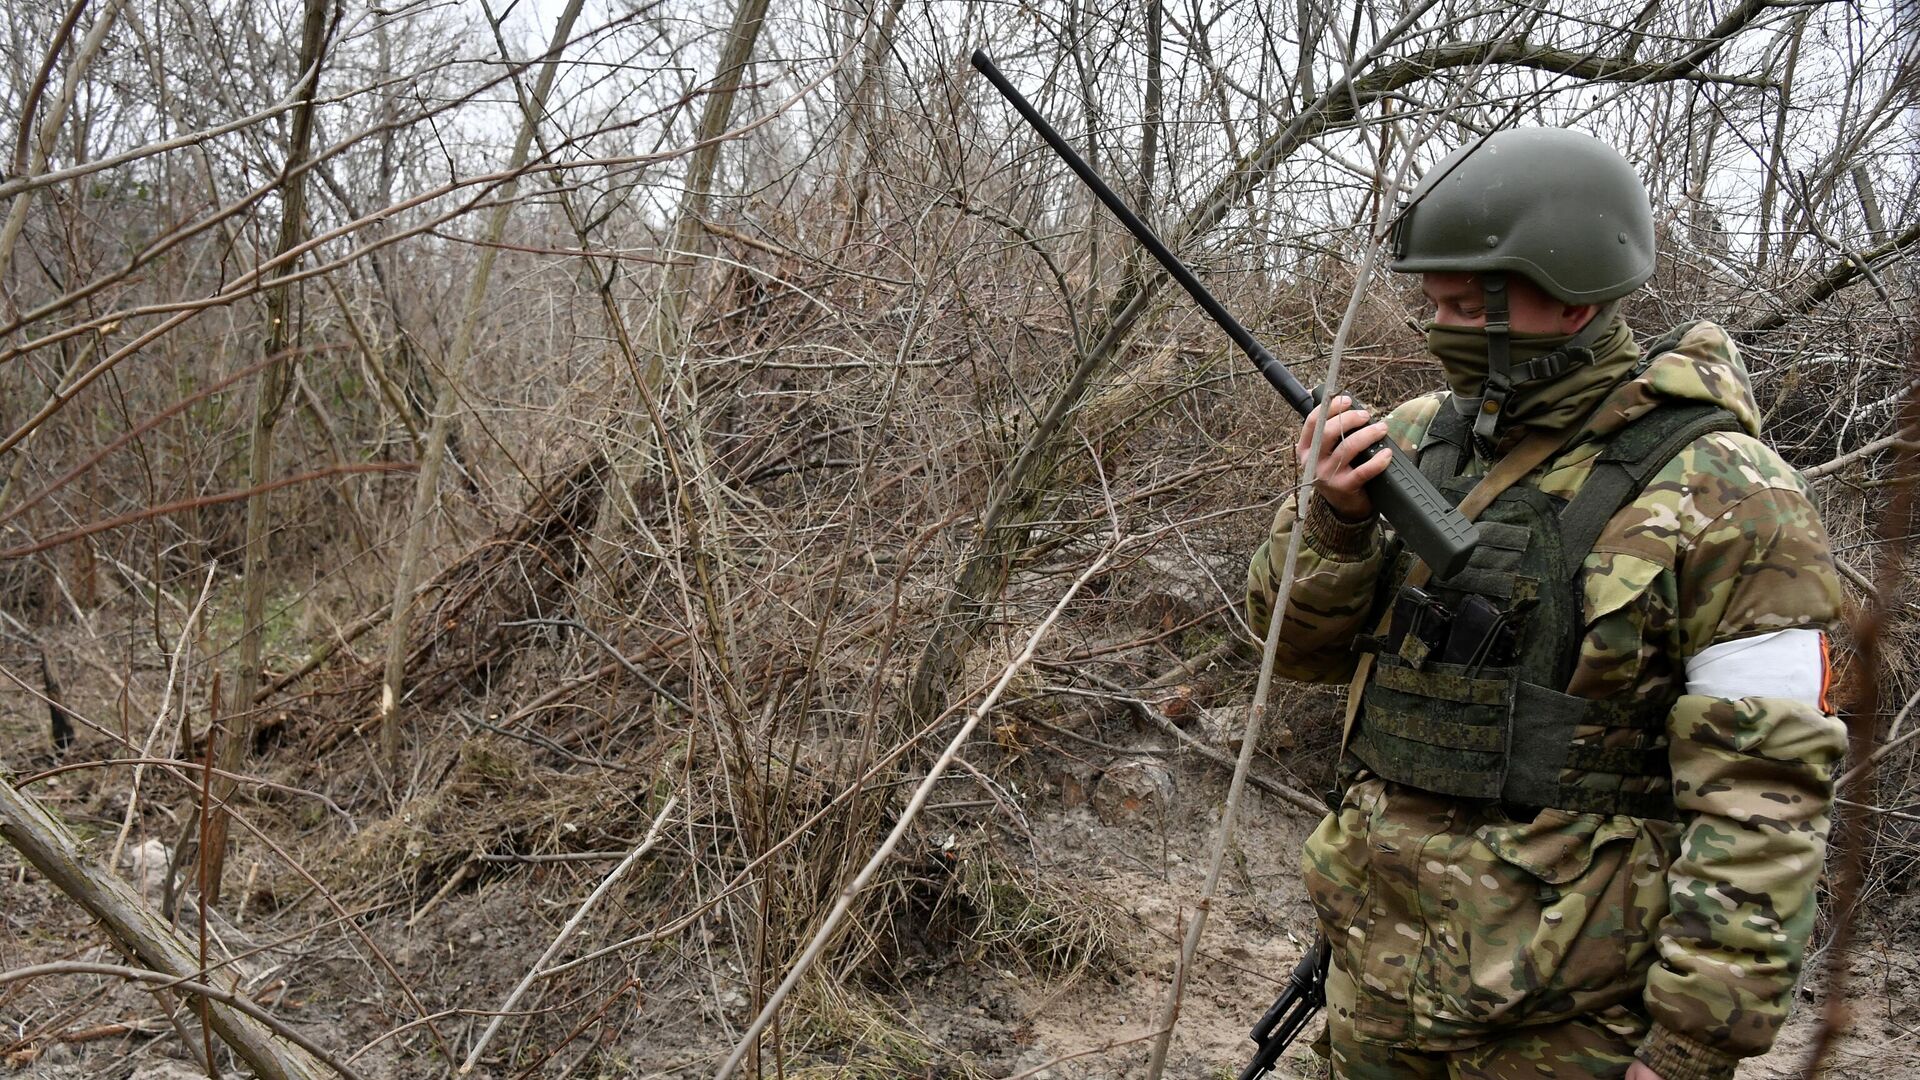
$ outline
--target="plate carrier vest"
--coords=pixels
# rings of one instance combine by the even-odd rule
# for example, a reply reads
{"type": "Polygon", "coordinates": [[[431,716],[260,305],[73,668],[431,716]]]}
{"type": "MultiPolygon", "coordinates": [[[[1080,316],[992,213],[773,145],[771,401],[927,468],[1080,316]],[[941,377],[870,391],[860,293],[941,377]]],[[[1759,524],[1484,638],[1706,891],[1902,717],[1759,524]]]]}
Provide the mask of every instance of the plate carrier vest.
{"type": "MultiPolygon", "coordinates": [[[[1361,764],[1385,779],[1444,795],[1503,802],[1517,809],[1556,808],[1571,812],[1673,819],[1665,721],[1680,688],[1661,695],[1587,699],[1563,693],[1578,659],[1584,624],[1579,574],[1602,530],[1676,454],[1705,433],[1742,430],[1732,412],[1713,404],[1662,405],[1618,431],[1598,455],[1588,480],[1569,501],[1517,483],[1498,496],[1478,517],[1481,539],[1465,570],[1427,586],[1428,610],[1460,613],[1473,595],[1489,601],[1511,631],[1511,644],[1467,664],[1437,660],[1432,634],[1398,625],[1384,640],[1363,637],[1357,646],[1377,653],[1374,669],[1365,686],[1343,771],[1361,764]]],[[[1418,465],[1452,504],[1458,505],[1478,480],[1459,473],[1469,456],[1470,421],[1444,402],[1418,450],[1418,465]]],[[[1403,599],[1413,559],[1391,540],[1386,554],[1396,588],[1385,600],[1403,599]]]]}

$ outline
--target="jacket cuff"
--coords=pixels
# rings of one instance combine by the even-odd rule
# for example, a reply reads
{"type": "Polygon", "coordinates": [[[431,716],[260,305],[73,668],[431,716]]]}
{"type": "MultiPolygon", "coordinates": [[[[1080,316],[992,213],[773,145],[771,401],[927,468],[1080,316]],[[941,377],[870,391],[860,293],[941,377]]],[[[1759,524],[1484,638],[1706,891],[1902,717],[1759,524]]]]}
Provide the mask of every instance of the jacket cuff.
{"type": "Polygon", "coordinates": [[[1637,1051],[1637,1058],[1665,1080],[1731,1080],[1741,1059],[1656,1023],[1637,1051]]]}
{"type": "Polygon", "coordinates": [[[1303,522],[1304,540],[1318,553],[1335,562],[1359,562],[1372,553],[1377,530],[1375,518],[1371,516],[1358,522],[1347,520],[1316,493],[1311,499],[1303,522]]]}

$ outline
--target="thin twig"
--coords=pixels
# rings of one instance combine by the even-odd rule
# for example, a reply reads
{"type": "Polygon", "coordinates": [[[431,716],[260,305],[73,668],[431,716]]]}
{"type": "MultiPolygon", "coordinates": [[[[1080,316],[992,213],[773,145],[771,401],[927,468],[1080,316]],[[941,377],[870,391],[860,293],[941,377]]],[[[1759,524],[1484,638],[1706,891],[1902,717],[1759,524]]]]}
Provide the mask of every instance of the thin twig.
{"type": "MultiPolygon", "coordinates": [[[[1232,772],[1237,768],[1237,759],[1202,742],[1149,703],[1127,691],[1120,685],[1090,672],[1080,671],[1077,675],[1105,687],[1108,692],[1101,694],[1070,687],[1048,687],[1051,691],[1099,697],[1120,702],[1176,740],[1185,748],[1232,772]]],[[[1281,799],[1318,819],[1326,810],[1325,803],[1288,786],[1249,771],[1248,782],[1281,799]]]]}
{"type": "Polygon", "coordinates": [[[178,500],[118,515],[69,530],[30,544],[0,552],[0,562],[25,557],[105,531],[158,517],[249,499],[254,496],[321,479],[352,473],[385,473],[413,471],[417,466],[410,462],[397,463],[342,463],[238,490],[178,500]]]}
{"type": "Polygon", "coordinates": [[[676,795],[669,798],[655,818],[641,842],[600,883],[582,902],[553,941],[507,997],[481,1035],[458,1070],[459,1075],[470,1074],[489,1042],[527,989],[541,974],[541,970],[571,938],[585,917],[628,869],[653,847],[667,818],[678,805],[680,799],[676,795]]]}
{"type": "Polygon", "coordinates": [[[1920,448],[1920,444],[1909,437],[1911,433],[1898,431],[1872,441],[1823,463],[1800,471],[1803,478],[1811,482],[1840,471],[1848,466],[1890,448],[1898,450],[1910,451],[1920,448]]]}
{"type": "Polygon", "coordinates": [[[574,629],[585,635],[609,654],[620,665],[663,698],[684,712],[693,713],[691,706],[667,689],[619,650],[602,635],[590,627],[572,618],[530,618],[528,619],[500,622],[501,627],[512,627],[536,625],[556,626],[574,629]]]}
{"type": "Polygon", "coordinates": [[[971,713],[921,782],[888,835],[841,893],[807,947],[752,1022],[714,1079],[730,1080],[794,988],[827,947],[858,895],[868,886],[925,805],[934,786],[985,715],[994,707],[1014,679],[1032,661],[1039,645],[1083,586],[1106,568],[1116,554],[1126,546],[1131,538],[1125,538],[1107,548],[1071,585],[1029,637],[1024,648],[1003,670],[998,680],[971,713]]]}
{"type": "MultiPolygon", "coordinates": [[[[104,759],[67,763],[19,778],[16,784],[23,789],[43,780],[77,770],[123,766],[157,766],[198,772],[207,768],[203,763],[175,758],[150,757],[104,759]]],[[[350,832],[358,833],[358,826],[352,815],[323,793],[214,767],[211,771],[214,776],[226,780],[317,800],[345,821],[350,832]]]]}
{"type": "Polygon", "coordinates": [[[1920,726],[1902,735],[1901,730],[1905,721],[1920,701],[1920,690],[1917,690],[1906,702],[1891,724],[1886,736],[1887,740],[1862,761],[1852,767],[1835,782],[1836,790],[1845,790],[1868,770],[1874,768],[1892,751],[1920,736],[1920,726]]]}

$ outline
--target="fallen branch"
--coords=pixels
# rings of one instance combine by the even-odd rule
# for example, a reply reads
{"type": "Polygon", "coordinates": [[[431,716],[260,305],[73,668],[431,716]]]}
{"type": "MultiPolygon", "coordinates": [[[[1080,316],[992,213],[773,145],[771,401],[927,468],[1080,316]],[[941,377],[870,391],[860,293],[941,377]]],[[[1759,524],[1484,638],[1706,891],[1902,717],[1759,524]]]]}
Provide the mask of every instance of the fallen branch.
{"type": "Polygon", "coordinates": [[[1907,432],[1895,432],[1872,441],[1853,450],[1842,454],[1824,463],[1801,470],[1802,477],[1810,482],[1838,472],[1850,465],[1871,457],[1888,448],[1909,452],[1920,447],[1914,440],[1902,437],[1907,432]]]}
{"type": "Polygon", "coordinates": [[[0,835],[45,877],[97,919],[120,948],[150,969],[75,963],[43,965],[0,975],[0,984],[40,974],[91,972],[170,986],[203,996],[208,1002],[207,1023],[257,1074],[270,1080],[316,1080],[325,1075],[322,1064],[343,1077],[356,1075],[304,1038],[230,990],[193,981],[202,972],[194,947],[142,902],[127,882],[93,864],[66,826],[48,810],[13,786],[9,777],[0,777],[0,835]]]}
{"type": "Polygon", "coordinates": [[[1837,570],[1851,583],[1861,590],[1863,594],[1871,597],[1877,594],[1878,588],[1874,582],[1861,571],[1845,560],[1835,557],[1834,561],[1837,570]]]}
{"type": "MultiPolygon", "coordinates": [[[[1125,687],[1090,672],[1080,671],[1077,675],[1103,687],[1106,692],[1098,696],[1119,702],[1175,739],[1185,748],[1232,773],[1238,764],[1235,758],[1202,742],[1149,703],[1127,691],[1125,687]]],[[[1328,811],[1324,800],[1314,798],[1285,785],[1250,771],[1247,777],[1248,782],[1302,810],[1316,820],[1328,811]]],[[[1090,692],[1069,687],[1049,687],[1048,689],[1071,694],[1086,694],[1090,692]]]]}
{"type": "MultiPolygon", "coordinates": [[[[360,1080],[359,1074],[315,1043],[243,995],[183,977],[147,969],[103,963],[68,961],[37,965],[0,973],[0,985],[49,975],[76,974],[106,975],[155,985],[158,989],[186,991],[238,1011],[244,1020],[257,1023],[275,1035],[295,1045],[348,1080],[360,1080]]],[[[273,1078],[309,1075],[304,1064],[275,1048],[274,1055],[263,1062],[254,1060],[238,1043],[228,1042],[261,1076],[273,1078]]],[[[216,1012],[213,1025],[223,1038],[227,1037],[216,1012]]],[[[121,1033],[117,1031],[94,1035],[98,1039],[121,1033]]],[[[127,1027],[123,1025],[106,1025],[110,1028],[127,1027]]]]}
{"type": "Polygon", "coordinates": [[[59,1044],[77,1045],[137,1034],[150,1035],[163,1033],[165,1028],[155,1028],[134,1022],[111,1022],[25,1039],[4,1049],[4,1056],[0,1057],[10,1068],[21,1069],[32,1064],[51,1046],[59,1044]]]}
{"type": "MultiPolygon", "coordinates": [[[[368,630],[384,621],[391,612],[384,607],[364,615],[344,629],[337,630],[334,637],[317,646],[292,670],[279,676],[258,691],[254,699],[255,706],[262,704],[284,689],[318,668],[340,649],[350,644],[368,630]]],[[[421,584],[415,595],[435,586],[433,581],[421,584]]]]}

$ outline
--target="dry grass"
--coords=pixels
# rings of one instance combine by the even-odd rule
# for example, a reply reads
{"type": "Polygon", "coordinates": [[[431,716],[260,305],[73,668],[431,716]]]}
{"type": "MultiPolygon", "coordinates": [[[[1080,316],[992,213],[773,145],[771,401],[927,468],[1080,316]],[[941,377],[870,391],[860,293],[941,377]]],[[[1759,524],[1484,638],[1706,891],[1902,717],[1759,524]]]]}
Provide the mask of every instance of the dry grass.
{"type": "Polygon", "coordinates": [[[1109,957],[1115,943],[1117,917],[1109,901],[1063,879],[1042,873],[1018,869],[996,857],[992,850],[978,850],[960,858],[954,889],[966,912],[964,933],[982,952],[996,959],[1018,957],[1031,970],[1044,978],[1072,981],[1109,957]]]}
{"type": "Polygon", "coordinates": [[[896,1077],[926,1075],[937,1067],[939,1075],[957,1080],[985,1080],[994,1074],[984,1070],[967,1055],[954,1055],[938,1047],[884,998],[876,993],[820,979],[811,980],[795,1004],[787,1035],[794,1063],[787,1067],[787,1075],[818,1080],[889,1080],[896,1077]]]}
{"type": "MultiPolygon", "coordinates": [[[[249,768],[343,806],[357,832],[314,800],[243,787],[238,801],[349,907],[379,905],[395,936],[428,905],[513,904],[530,939],[551,932],[612,861],[528,864],[498,859],[627,851],[670,793],[683,801],[663,847],[581,933],[580,953],[664,926],[673,929],[555,979],[511,1059],[532,1061],[563,1044],[583,1076],[644,1040],[616,988],[646,987],[701,1031],[672,1052],[692,1062],[739,1026],[738,1007],[777,983],[848,878],[886,833],[951,723],[916,714],[907,693],[939,630],[960,624],[952,701],[986,683],[1112,531],[1164,530],[1160,545],[1091,584],[985,730],[914,830],[783,1026],[792,1073],[875,1077],[984,1069],[935,1044],[874,988],[903,970],[966,956],[1064,984],[1099,970],[1129,943],[1108,905],[1011,842],[1040,785],[1005,791],[1056,766],[1096,774],[1116,739],[1159,736],[1044,688],[1074,664],[1132,688],[1244,631],[1216,614],[1294,476],[1295,416],[1181,295],[1163,290],[1091,378],[1029,476],[1007,472],[1129,290],[1128,241],[953,60],[977,42],[1001,50],[1131,191],[1142,115],[1136,16],[1055,4],[880,23],[807,3],[775,12],[740,113],[766,122],[727,141],[677,347],[650,378],[646,337],[684,160],[573,171],[574,158],[686,146],[726,11],[695,5],[658,22],[644,4],[570,48],[554,169],[524,183],[479,321],[473,371],[442,370],[478,256],[469,201],[493,189],[422,194],[499,168],[506,85],[472,5],[405,5],[340,37],[324,69],[323,129],[345,147],[309,188],[313,228],[345,230],[307,255],[295,287],[303,363],[279,422],[275,476],[330,462],[415,465],[435,391],[459,377],[455,438],[422,562],[429,585],[413,614],[396,771],[375,751],[379,648],[410,508],[411,475],[357,475],[283,489],[262,505],[271,530],[263,738],[249,768]],[[1026,511],[1000,535],[980,536],[984,507],[1009,483],[1026,511]],[[983,567],[981,596],[950,605],[970,566],[983,567]],[[778,117],[761,112],[811,79],[825,80],[778,117]]],[[[40,191],[5,276],[0,438],[73,377],[179,309],[201,313],[136,348],[0,459],[0,551],[162,504],[178,508],[0,565],[6,730],[45,730],[37,648],[84,724],[74,754],[128,757],[153,729],[156,755],[198,754],[217,715],[234,722],[256,703],[225,701],[241,631],[243,501],[254,378],[207,390],[259,358],[266,308],[254,293],[208,301],[274,249],[281,196],[248,194],[281,166],[283,133],[269,123],[40,191]]],[[[1428,147],[1509,120],[1580,123],[1617,141],[1644,170],[1660,213],[1663,270],[1628,312],[1646,333],[1701,315],[1734,327],[1792,308],[1787,325],[1745,343],[1771,433],[1793,464],[1810,467],[1891,431],[1885,400],[1912,374],[1890,327],[1908,314],[1860,281],[1801,311],[1794,298],[1844,259],[1806,226],[1859,250],[1913,223],[1911,130],[1894,121],[1920,91],[1891,31],[1844,9],[1764,7],[1712,70],[1777,65],[1792,20],[1807,12],[1807,57],[1777,146],[1774,89],[1653,80],[1564,95],[1480,67],[1410,81],[1259,177],[1183,245],[1224,302],[1311,385],[1351,288],[1380,136],[1443,111],[1461,121],[1428,147]],[[1777,193],[1768,230],[1797,244],[1758,261],[1754,149],[1793,148],[1811,191],[1777,193]],[[1855,163],[1884,194],[1879,234],[1852,188],[1855,163]]],[[[283,102],[293,73],[279,6],[237,5],[232,36],[135,0],[147,32],[115,27],[84,88],[100,119],[61,127],[55,162],[98,161],[149,139],[155,117],[176,135],[283,102]]],[[[1299,34],[1298,13],[1227,4],[1210,48],[1172,52],[1160,171],[1144,210],[1169,231],[1193,212],[1279,114],[1298,115],[1293,62],[1239,66],[1291,33],[1338,73],[1339,19],[1299,34]]],[[[1348,386],[1378,405],[1433,389],[1408,282],[1373,283],[1342,366],[1348,386]]],[[[1261,769],[1317,791],[1331,774],[1339,734],[1330,691],[1289,690],[1261,769]]],[[[1841,556],[1871,577],[1886,557],[1871,533],[1888,475],[1883,454],[1819,482],[1814,491],[1841,556]]],[[[356,1038],[413,1023],[420,1009],[358,936],[318,937],[378,984],[356,1038]]],[[[298,873],[243,837],[283,907],[255,913],[292,938],[335,919],[298,873]]],[[[1583,18],[1542,17],[1529,39],[1601,56],[1623,47],[1606,4],[1583,18]]],[[[20,56],[71,58],[47,38],[68,6],[32,0],[10,21],[20,56]]],[[[1666,5],[1637,47],[1666,56],[1703,31],[1703,8],[1666,5]]],[[[170,789],[134,814],[138,835],[179,838],[195,811],[187,793],[170,789]]],[[[61,807],[105,832],[126,805],[119,771],[61,807]]],[[[1888,815],[1874,881],[1903,888],[1918,840],[1888,815]]],[[[423,989],[436,1008],[486,1010],[507,971],[423,989]]],[[[1886,645],[1903,694],[1920,659],[1920,624],[1901,608],[1886,645]]],[[[1920,762],[1900,754],[1881,770],[1880,804],[1906,814],[1920,762]]],[[[1502,35],[1512,6],[1485,4],[1445,33],[1502,35]]],[[[1917,278],[1906,255],[1877,263],[1878,283],[1906,302],[1917,278]]],[[[1199,706],[1244,701],[1244,671],[1204,679],[1199,706]]],[[[0,131],[18,133],[29,67],[0,96],[0,131]]],[[[441,1052],[413,1026],[395,1053],[441,1052]]],[[[47,757],[22,738],[6,765],[47,757]]]]}

